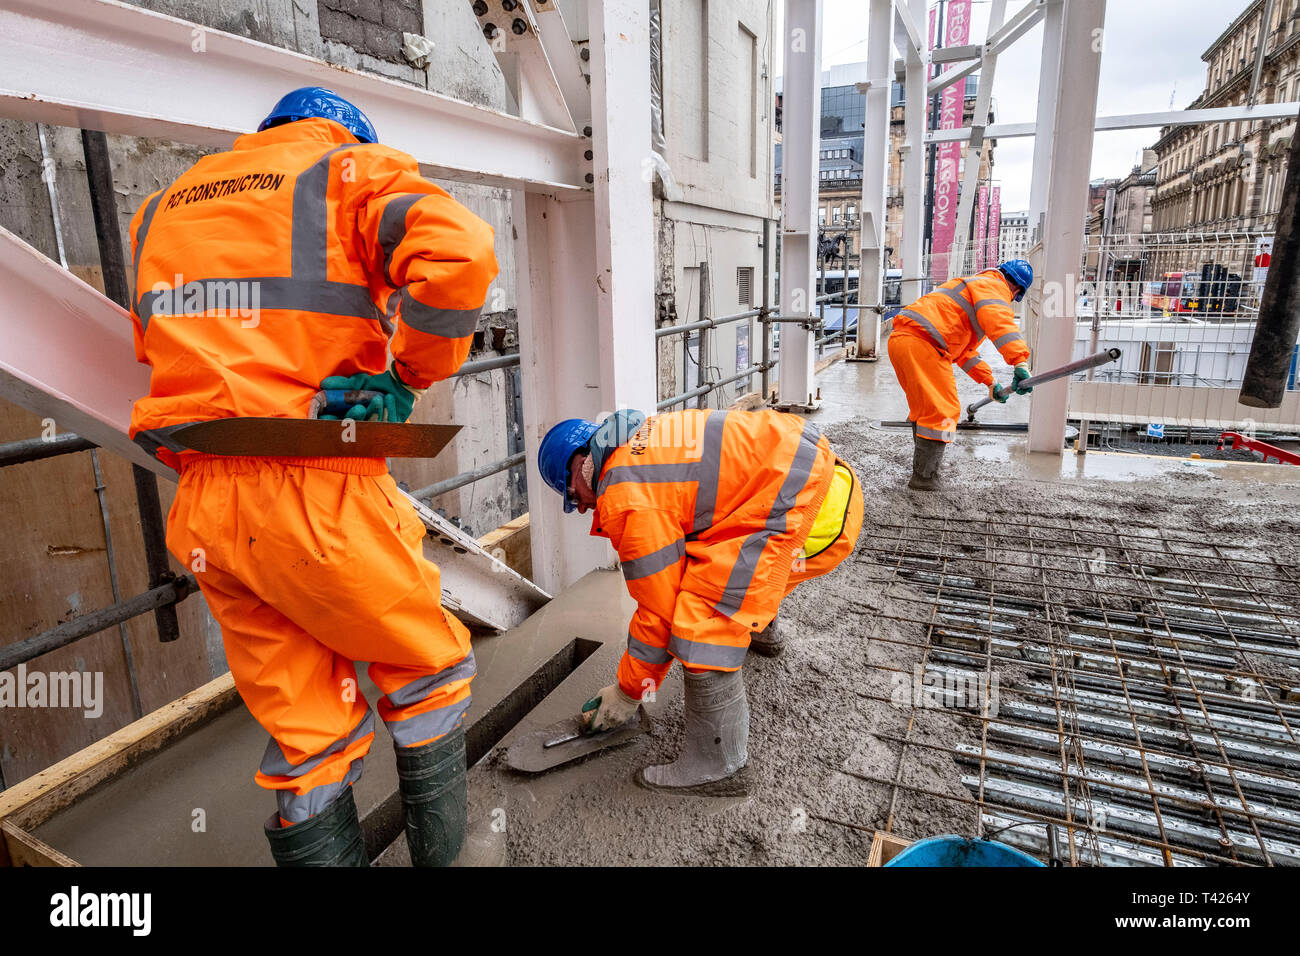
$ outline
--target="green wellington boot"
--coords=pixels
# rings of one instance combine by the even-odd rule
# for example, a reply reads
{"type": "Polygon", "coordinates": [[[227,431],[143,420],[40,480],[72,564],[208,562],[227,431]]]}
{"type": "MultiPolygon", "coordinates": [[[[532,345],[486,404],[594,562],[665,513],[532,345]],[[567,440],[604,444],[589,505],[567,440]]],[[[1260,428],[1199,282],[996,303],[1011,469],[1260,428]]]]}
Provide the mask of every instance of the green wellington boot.
{"type": "Polygon", "coordinates": [[[369,863],[351,786],[347,786],[343,793],[321,812],[307,820],[285,827],[280,826],[278,812],[269,818],[264,827],[274,861],[278,867],[367,867],[369,863]]]}
{"type": "Polygon", "coordinates": [[[405,815],[405,829],[412,865],[418,867],[442,867],[453,863],[463,845],[467,824],[467,772],[464,730],[459,729],[438,740],[415,748],[396,747],[399,787],[405,815]]]}

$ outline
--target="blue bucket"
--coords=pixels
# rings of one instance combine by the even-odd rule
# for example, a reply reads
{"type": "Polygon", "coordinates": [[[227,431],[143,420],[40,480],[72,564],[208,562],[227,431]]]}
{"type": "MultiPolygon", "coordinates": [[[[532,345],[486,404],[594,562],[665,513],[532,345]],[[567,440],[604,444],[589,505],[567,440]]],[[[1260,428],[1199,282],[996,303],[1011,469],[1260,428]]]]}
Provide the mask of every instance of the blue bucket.
{"type": "Polygon", "coordinates": [[[945,835],[925,839],[911,845],[888,862],[884,866],[917,867],[1042,867],[1046,865],[1023,852],[1005,844],[987,839],[975,840],[955,835],[945,835]]]}

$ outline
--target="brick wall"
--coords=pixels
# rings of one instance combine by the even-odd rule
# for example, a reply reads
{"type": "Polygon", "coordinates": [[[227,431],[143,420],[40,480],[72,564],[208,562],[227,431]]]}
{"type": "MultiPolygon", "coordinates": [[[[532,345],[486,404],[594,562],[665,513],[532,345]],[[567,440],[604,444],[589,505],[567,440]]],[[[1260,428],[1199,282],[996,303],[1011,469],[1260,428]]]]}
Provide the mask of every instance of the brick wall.
{"type": "Polygon", "coordinates": [[[402,52],[403,32],[423,34],[423,16],[421,0],[317,0],[321,39],[344,43],[358,51],[384,60],[405,63],[402,52]]]}

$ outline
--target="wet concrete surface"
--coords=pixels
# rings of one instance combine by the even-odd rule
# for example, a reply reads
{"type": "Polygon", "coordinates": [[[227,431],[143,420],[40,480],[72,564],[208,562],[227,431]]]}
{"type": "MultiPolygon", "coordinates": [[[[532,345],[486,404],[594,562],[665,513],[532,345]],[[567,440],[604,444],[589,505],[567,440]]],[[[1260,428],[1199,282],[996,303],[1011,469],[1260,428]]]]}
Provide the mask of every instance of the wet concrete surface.
{"type": "MultiPolygon", "coordinates": [[[[575,638],[600,645],[470,771],[469,837],[457,865],[862,864],[870,848],[870,834],[845,825],[884,826],[911,838],[970,829],[970,816],[934,801],[895,801],[881,788],[866,787],[852,772],[890,773],[889,735],[901,732],[899,711],[864,700],[860,690],[880,681],[879,662],[906,669],[908,661],[893,659],[887,626],[862,609],[887,607],[895,592],[860,583],[872,566],[860,543],[858,553],[826,577],[800,586],[782,608],[788,651],[774,661],[749,655],[745,670],[750,697],[752,787],[745,797],[723,799],[650,793],[631,781],[636,769],[674,757],[681,733],[681,668],[674,670],[649,709],[656,726],[650,735],[540,776],[526,776],[505,768],[500,758],[511,739],[567,717],[614,677],[633,606],[619,572],[593,572],[510,633],[474,641],[479,665],[471,723],[575,638]]],[[[962,431],[946,454],[946,493],[931,497],[904,489],[912,450],[908,430],[880,428],[879,420],[906,419],[907,404],[886,357],[876,363],[835,363],[818,375],[824,406],[811,415],[859,472],[867,498],[867,524],[912,515],[951,514],[955,521],[988,513],[1064,511],[1082,522],[1091,514],[1140,514],[1185,532],[1207,515],[1219,535],[1240,524],[1262,548],[1277,544],[1269,529],[1278,515],[1300,515],[1300,468],[1092,452],[1085,456],[1029,454],[1024,435],[962,431]]],[[[84,864],[270,864],[261,826],[274,802],[251,781],[266,737],[241,705],[94,793],[38,829],[37,835],[84,864]],[[194,832],[193,810],[205,809],[206,832],[194,832]]],[[[377,721],[377,737],[356,795],[363,814],[392,799],[396,784],[388,739],[377,721]]],[[[937,761],[921,767],[925,786],[937,792],[964,793],[953,768],[937,761]]],[[[1028,401],[1016,398],[981,410],[981,421],[1026,421],[1028,401]]],[[[410,862],[400,836],[376,862],[400,866],[410,862]]],[[[919,732],[952,736],[942,714],[925,714],[919,732]]],[[[962,404],[982,398],[984,388],[958,374],[962,404]]],[[[996,356],[987,356],[996,373],[1006,371],[996,356]]]]}
{"type": "MultiPolygon", "coordinates": [[[[253,775],[267,743],[267,734],[240,704],[95,790],[36,829],[36,836],[85,865],[272,865],[262,825],[275,808],[273,795],[254,784],[253,775]]],[[[625,641],[626,621],[634,607],[618,572],[593,572],[517,627],[501,635],[473,639],[478,671],[465,727],[470,736],[498,703],[575,639],[613,644],[596,649],[560,691],[577,681],[589,683],[614,667],[625,641]]],[[[361,779],[353,786],[359,813],[366,825],[374,825],[372,816],[391,811],[397,782],[391,739],[376,713],[375,736],[361,779]]],[[[380,695],[359,665],[359,688],[373,708],[380,695]]]]}

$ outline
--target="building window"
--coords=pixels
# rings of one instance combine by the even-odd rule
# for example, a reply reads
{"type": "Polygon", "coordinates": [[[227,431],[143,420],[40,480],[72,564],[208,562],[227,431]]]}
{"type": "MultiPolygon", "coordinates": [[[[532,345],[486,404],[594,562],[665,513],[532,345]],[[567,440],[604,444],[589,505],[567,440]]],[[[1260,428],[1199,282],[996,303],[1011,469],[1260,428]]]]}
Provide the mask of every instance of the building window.
{"type": "Polygon", "coordinates": [[[819,226],[824,227],[826,223],[826,207],[819,207],[818,212],[818,222],[819,226]]]}
{"type": "Polygon", "coordinates": [[[842,218],[842,207],[837,205],[834,208],[832,212],[832,223],[839,224],[842,218]]]}
{"type": "Polygon", "coordinates": [[[754,271],[753,267],[738,267],[736,273],[738,292],[738,305],[747,306],[753,306],[753,281],[754,271]]]}
{"type": "Polygon", "coordinates": [[[849,204],[846,209],[846,219],[850,221],[856,220],[857,210],[856,204],[849,204]]]}

